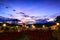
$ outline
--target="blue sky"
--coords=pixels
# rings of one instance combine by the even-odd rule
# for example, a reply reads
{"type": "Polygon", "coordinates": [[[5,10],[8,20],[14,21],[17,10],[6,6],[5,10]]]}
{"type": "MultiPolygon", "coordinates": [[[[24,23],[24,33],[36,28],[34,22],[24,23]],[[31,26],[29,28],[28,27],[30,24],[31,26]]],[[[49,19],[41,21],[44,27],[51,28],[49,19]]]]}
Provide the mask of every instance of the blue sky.
{"type": "Polygon", "coordinates": [[[22,12],[26,15],[31,16],[33,16],[45,18],[46,17],[50,17],[54,18],[55,16],[60,15],[60,1],[58,0],[0,0],[0,16],[9,17],[13,16],[11,17],[14,18],[18,18],[19,19],[24,17],[20,14],[16,14],[22,12]],[[12,11],[15,10],[17,11],[12,11]],[[8,8],[7,9],[7,7],[8,7],[8,8]]]}

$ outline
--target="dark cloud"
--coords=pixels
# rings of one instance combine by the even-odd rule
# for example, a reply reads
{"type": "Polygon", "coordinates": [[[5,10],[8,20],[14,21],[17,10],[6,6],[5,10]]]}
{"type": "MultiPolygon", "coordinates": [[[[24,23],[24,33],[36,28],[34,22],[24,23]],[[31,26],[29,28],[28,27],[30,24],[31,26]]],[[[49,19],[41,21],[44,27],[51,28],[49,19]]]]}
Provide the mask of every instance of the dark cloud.
{"type": "Polygon", "coordinates": [[[20,12],[15,14],[23,14],[24,15],[26,13],[20,12]]]}
{"type": "Polygon", "coordinates": [[[34,16],[30,16],[31,19],[36,19],[38,17],[34,16]]]}
{"type": "Polygon", "coordinates": [[[26,13],[20,12],[18,13],[20,14],[24,14],[26,13]]]}
{"type": "Polygon", "coordinates": [[[6,7],[4,8],[8,8],[10,7],[6,7]]]}
{"type": "Polygon", "coordinates": [[[14,8],[13,11],[16,11],[14,8]]]}
{"type": "Polygon", "coordinates": [[[20,14],[25,15],[25,13],[21,12],[15,14],[20,14]]]}
{"type": "Polygon", "coordinates": [[[22,14],[23,17],[29,17],[29,15],[24,14],[26,13],[20,12],[15,14],[22,14]]]}
{"type": "Polygon", "coordinates": [[[31,18],[34,18],[36,16],[31,16],[31,18]]]}
{"type": "Polygon", "coordinates": [[[13,15],[11,14],[7,14],[11,17],[13,17],[13,15]]]}
{"type": "Polygon", "coordinates": [[[21,15],[24,17],[29,17],[29,15],[21,15]]]}

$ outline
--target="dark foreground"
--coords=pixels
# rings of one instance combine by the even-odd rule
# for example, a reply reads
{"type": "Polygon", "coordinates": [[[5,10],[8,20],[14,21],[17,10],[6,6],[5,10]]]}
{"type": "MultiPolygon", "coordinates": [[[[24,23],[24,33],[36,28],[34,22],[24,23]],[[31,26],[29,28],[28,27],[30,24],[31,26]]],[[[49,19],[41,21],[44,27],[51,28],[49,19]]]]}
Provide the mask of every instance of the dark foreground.
{"type": "Polygon", "coordinates": [[[4,32],[4,33],[0,33],[0,40],[59,40],[59,38],[56,35],[58,35],[56,31],[55,33],[52,30],[34,30],[34,31],[30,31],[31,30],[21,31],[21,32],[4,32]],[[55,36],[54,35],[55,35],[55,36]],[[55,37],[56,36],[56,37],[55,37]]]}

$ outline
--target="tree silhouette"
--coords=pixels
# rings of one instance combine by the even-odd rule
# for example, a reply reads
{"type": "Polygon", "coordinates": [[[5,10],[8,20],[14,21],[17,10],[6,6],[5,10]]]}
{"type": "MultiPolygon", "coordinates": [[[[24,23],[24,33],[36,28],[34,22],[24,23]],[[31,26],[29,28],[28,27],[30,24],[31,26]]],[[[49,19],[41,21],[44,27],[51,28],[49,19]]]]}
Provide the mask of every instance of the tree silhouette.
{"type": "Polygon", "coordinates": [[[16,24],[21,20],[15,19],[14,19],[13,18],[12,23],[16,24]]]}
{"type": "Polygon", "coordinates": [[[60,24],[60,16],[57,16],[56,18],[56,22],[59,22],[60,24]]]}

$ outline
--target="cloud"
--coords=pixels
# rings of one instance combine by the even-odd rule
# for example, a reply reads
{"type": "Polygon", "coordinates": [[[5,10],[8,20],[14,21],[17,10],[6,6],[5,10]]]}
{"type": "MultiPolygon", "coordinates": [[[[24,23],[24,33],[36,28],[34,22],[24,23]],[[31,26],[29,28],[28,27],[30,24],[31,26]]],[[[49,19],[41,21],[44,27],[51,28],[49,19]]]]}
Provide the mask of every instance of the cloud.
{"type": "Polygon", "coordinates": [[[29,17],[29,15],[23,15],[23,17],[29,17]]]}
{"type": "Polygon", "coordinates": [[[11,14],[7,14],[11,17],[15,17],[11,14]]]}
{"type": "Polygon", "coordinates": [[[16,11],[14,8],[13,11],[16,11]]]}
{"type": "Polygon", "coordinates": [[[26,13],[20,12],[15,14],[19,14],[23,16],[24,17],[29,17],[29,15],[24,14],[26,13]]]}
{"type": "Polygon", "coordinates": [[[30,18],[35,20],[40,19],[40,16],[30,16],[30,18]]]}
{"type": "Polygon", "coordinates": [[[15,13],[18,14],[26,14],[22,12],[18,12],[20,13],[15,13]]]}

